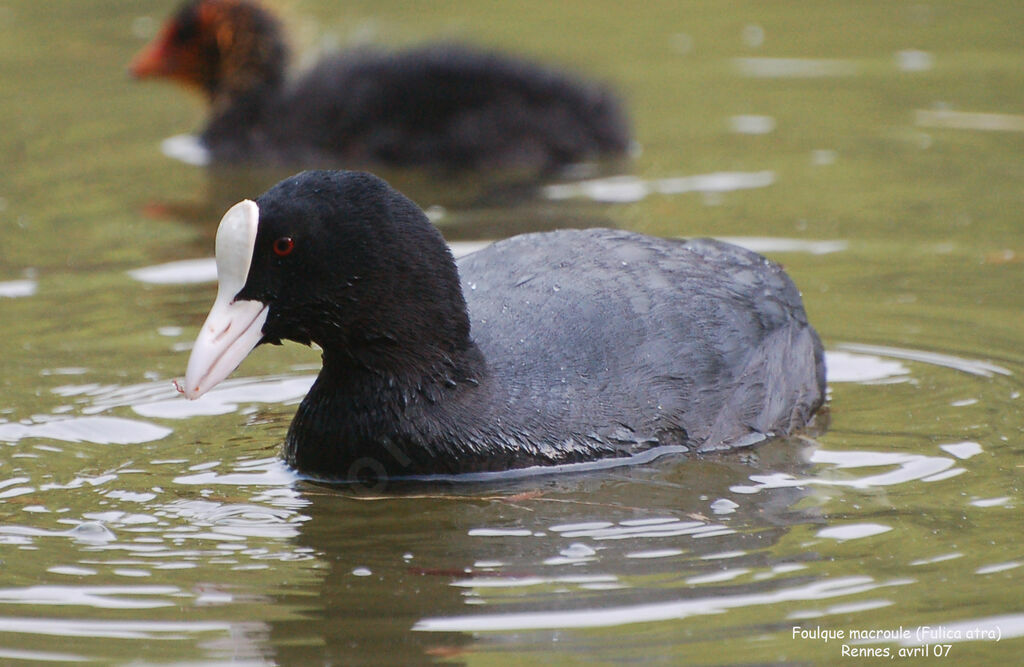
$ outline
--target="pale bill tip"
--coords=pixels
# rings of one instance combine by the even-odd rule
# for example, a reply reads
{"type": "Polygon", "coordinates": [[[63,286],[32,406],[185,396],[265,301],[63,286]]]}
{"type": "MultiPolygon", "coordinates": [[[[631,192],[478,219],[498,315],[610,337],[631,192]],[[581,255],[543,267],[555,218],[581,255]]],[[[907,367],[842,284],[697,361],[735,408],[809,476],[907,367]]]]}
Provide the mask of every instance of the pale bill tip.
{"type": "Polygon", "coordinates": [[[216,237],[216,260],[218,276],[218,292],[211,310],[198,335],[188,362],[182,393],[189,399],[195,399],[208,391],[231,373],[260,341],[268,307],[261,302],[249,300],[236,300],[237,295],[245,285],[253,255],[259,220],[259,208],[254,201],[244,200],[229,208],[220,222],[216,237]]]}

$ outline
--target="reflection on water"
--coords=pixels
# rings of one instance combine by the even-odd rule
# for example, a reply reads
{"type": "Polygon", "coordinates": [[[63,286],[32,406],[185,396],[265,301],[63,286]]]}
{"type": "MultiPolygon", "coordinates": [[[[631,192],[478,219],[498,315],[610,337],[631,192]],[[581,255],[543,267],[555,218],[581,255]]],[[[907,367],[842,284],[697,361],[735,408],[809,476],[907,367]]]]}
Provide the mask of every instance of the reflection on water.
{"type": "Polygon", "coordinates": [[[870,592],[889,587],[910,584],[913,580],[893,580],[877,583],[867,577],[849,577],[836,580],[799,585],[763,593],[727,594],[716,593],[706,597],[697,597],[674,601],[564,612],[531,612],[424,619],[412,629],[423,631],[453,631],[472,632],[617,626],[687,618],[692,616],[720,614],[737,607],[746,608],[797,601],[818,600],[870,592]]]}
{"type": "Polygon", "coordinates": [[[848,60],[835,59],[777,58],[757,57],[735,59],[734,63],[740,74],[751,77],[768,78],[783,78],[787,77],[808,78],[846,76],[857,74],[860,68],[856,62],[848,60]]]}
{"type": "Polygon", "coordinates": [[[915,115],[915,122],[918,126],[927,127],[997,131],[1024,132],[1024,115],[956,111],[950,110],[916,110],[915,115]]]}
{"type": "Polygon", "coordinates": [[[902,362],[873,355],[859,354],[838,350],[827,352],[827,366],[829,383],[855,382],[857,383],[905,381],[909,379],[910,371],[902,362]]]}
{"type": "Polygon", "coordinates": [[[729,120],[729,125],[732,131],[741,134],[751,134],[755,135],[764,134],[768,134],[775,130],[776,126],[776,121],[772,116],[754,115],[734,115],[729,120]]]}
{"type": "Polygon", "coordinates": [[[183,134],[169,137],[161,142],[161,150],[163,154],[171,158],[179,160],[190,165],[204,167],[210,164],[210,156],[208,150],[195,135],[183,134]]]}
{"type": "Polygon", "coordinates": [[[681,176],[647,180],[632,176],[620,176],[544,186],[543,195],[552,200],[562,200],[574,198],[583,198],[598,202],[626,203],[639,201],[653,194],[672,195],[694,192],[710,195],[747,189],[768,187],[775,182],[775,174],[769,170],[755,173],[733,172],[722,172],[690,176],[681,176]]]}
{"type": "Polygon", "coordinates": [[[734,486],[731,490],[736,493],[753,494],[765,489],[789,487],[804,487],[810,485],[845,486],[856,488],[872,488],[904,483],[915,480],[927,482],[940,480],[965,472],[962,468],[950,469],[955,464],[952,458],[864,451],[844,452],[817,450],[811,456],[811,462],[829,464],[835,467],[812,477],[797,478],[781,473],[769,475],[751,475],[750,480],[755,484],[734,486]],[[874,473],[860,477],[850,476],[849,469],[872,468],[892,466],[893,470],[883,473],[874,473]]]}
{"type": "Polygon", "coordinates": [[[79,417],[77,418],[62,418],[31,424],[16,423],[0,424],[0,441],[16,442],[24,438],[33,438],[72,442],[90,442],[100,444],[129,444],[147,442],[163,438],[172,433],[171,429],[133,420],[111,417],[79,417]]]}
{"type": "Polygon", "coordinates": [[[215,259],[211,257],[206,259],[183,260],[131,270],[128,275],[141,282],[153,284],[186,284],[196,282],[213,282],[217,280],[217,275],[215,259]]]}
{"type": "Polygon", "coordinates": [[[919,72],[931,70],[934,66],[934,56],[929,52],[913,49],[899,50],[895,55],[896,66],[901,70],[908,72],[919,72]]]}
{"type": "MultiPolygon", "coordinates": [[[[230,379],[199,401],[185,401],[166,378],[133,384],[90,382],[91,370],[68,365],[46,370],[61,381],[50,389],[54,413],[0,424],[0,439],[19,450],[19,471],[0,483],[0,498],[19,504],[0,522],[0,540],[8,548],[64,553],[39,567],[20,561],[12,585],[0,589],[3,630],[32,647],[31,637],[76,632],[137,647],[137,642],[160,638],[183,647],[195,646],[209,660],[229,654],[284,661],[373,656],[394,632],[418,638],[407,640],[395,657],[408,662],[425,655],[497,648],[489,638],[539,632],[543,642],[588,628],[641,629],[647,640],[621,641],[617,651],[655,640],[661,623],[679,623],[696,617],[734,634],[756,626],[765,608],[788,624],[897,608],[904,593],[938,574],[928,569],[968,561],[974,577],[1012,576],[1023,563],[995,554],[981,561],[944,542],[933,549],[911,549],[905,570],[858,573],[828,564],[838,562],[829,552],[859,545],[891,544],[914,529],[898,518],[848,512],[833,514],[827,507],[839,500],[875,507],[882,500],[966,476],[983,466],[989,447],[976,439],[940,439],[925,451],[886,451],[870,441],[852,449],[802,439],[772,443],[749,451],[690,460],[678,453],[640,465],[572,467],[572,473],[534,477],[502,475],[396,486],[392,496],[366,498],[357,490],[302,482],[274,453],[295,406],[311,385],[315,366],[297,365],[287,373],[230,379]],[[66,446],[131,446],[148,448],[108,459],[100,456],[87,474],[45,474],[44,457],[75,455],[66,446]],[[103,617],[37,624],[14,609],[85,608],[103,617]],[[202,419],[222,418],[243,448],[218,443],[215,447],[192,423],[202,419]],[[182,607],[206,614],[196,621],[115,617],[182,607]],[[358,637],[319,647],[339,623],[358,637]],[[77,513],[60,494],[85,494],[77,513]],[[313,611],[316,621],[294,619],[313,611]],[[253,607],[272,611],[251,616],[253,607]]],[[[835,399],[844,388],[916,387],[938,371],[946,384],[959,378],[1012,378],[1016,371],[993,362],[907,347],[845,343],[827,353],[834,411],[847,404],[835,399]]],[[[819,257],[851,252],[846,242],[746,237],[734,241],[764,251],[819,257]]],[[[1016,511],[1014,494],[977,493],[963,504],[978,511],[1016,511]]],[[[108,655],[109,648],[54,654],[38,646],[19,653],[35,660],[108,655]]],[[[193,266],[165,269],[163,279],[137,282],[161,288],[186,283],[193,266]]],[[[188,338],[188,328],[167,324],[154,328],[158,339],[188,338]]],[[[964,410],[991,402],[985,395],[949,403],[964,410]]]]}
{"type": "Polygon", "coordinates": [[[266,403],[297,404],[312,386],[315,376],[301,376],[303,377],[263,378],[258,380],[238,378],[195,400],[189,400],[175,394],[174,398],[164,399],[156,397],[149,401],[132,401],[131,406],[134,411],[142,416],[175,419],[182,419],[204,415],[219,415],[237,412],[241,404],[266,403]]]}
{"type": "Polygon", "coordinates": [[[167,13],[129,3],[66,3],[58,34],[49,4],[14,0],[1,7],[12,105],[0,105],[0,334],[0,662],[376,664],[563,662],[776,663],[833,664],[843,659],[838,642],[795,639],[793,627],[889,632],[889,638],[850,645],[896,649],[943,644],[956,664],[1007,664],[1020,659],[1023,631],[1019,521],[1024,361],[1020,205],[1020,29],[1024,6],[921,3],[734,4],[726,17],[717,3],[596,6],[584,17],[568,3],[544,3],[525,13],[485,3],[460,3],[458,15],[387,0],[346,4],[299,0],[286,8],[308,44],[370,33],[385,44],[470,36],[606,76],[628,98],[641,148],[625,164],[588,165],[546,178],[444,176],[395,169],[381,174],[425,209],[459,255],[514,233],[565,227],[621,227],[672,237],[715,236],[782,261],[802,291],[810,318],[826,340],[829,383],[828,429],[705,458],[674,451],[646,463],[518,478],[402,482],[380,495],[301,479],[277,457],[290,420],[319,367],[318,353],[294,345],[250,358],[235,376],[198,401],[185,401],[173,388],[214,292],[213,234],[225,209],[291,173],[273,169],[197,168],[186,137],[160,144],[160,138],[202,121],[176,90],[127,85],[123,67],[167,13]]]}
{"type": "Polygon", "coordinates": [[[20,297],[31,296],[36,293],[37,287],[36,281],[32,280],[18,280],[14,281],[0,282],[0,297],[15,298],[20,297]]]}
{"type": "Polygon", "coordinates": [[[914,350],[883,346],[846,343],[839,346],[842,350],[872,354],[877,354],[881,356],[920,362],[944,367],[970,374],[985,377],[991,377],[996,374],[1008,376],[1013,374],[1009,369],[989,362],[979,360],[963,358],[955,355],[919,350],[914,350]]]}
{"type": "Polygon", "coordinates": [[[822,529],[817,534],[818,537],[824,537],[839,540],[846,540],[859,539],[881,534],[892,530],[891,526],[869,523],[862,523],[860,524],[850,524],[822,529]]]}

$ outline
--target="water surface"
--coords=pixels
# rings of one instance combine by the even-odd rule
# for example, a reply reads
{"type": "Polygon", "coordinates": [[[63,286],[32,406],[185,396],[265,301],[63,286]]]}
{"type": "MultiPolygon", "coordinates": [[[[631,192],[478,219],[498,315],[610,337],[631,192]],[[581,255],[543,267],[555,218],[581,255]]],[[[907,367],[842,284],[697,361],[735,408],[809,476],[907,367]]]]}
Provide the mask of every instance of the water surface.
{"type": "Polygon", "coordinates": [[[643,2],[493,4],[282,1],[299,51],[306,54],[367,41],[399,46],[443,37],[499,46],[605,78],[623,92],[634,116],[639,153],[619,174],[580,173],[537,186],[391,172],[384,175],[424,207],[457,249],[532,229],[603,224],[663,235],[727,237],[781,261],[804,292],[807,308],[828,349],[830,392],[827,429],[735,454],[698,459],[673,454],[643,465],[485,484],[418,485],[375,491],[331,488],[300,480],[276,458],[291,415],[318,369],[318,353],[295,345],[256,351],[229,380],[201,402],[187,403],[172,388],[215,292],[209,261],[216,221],[236,198],[255,195],[283,174],[212,172],[161,154],[162,140],[197,128],[204,114],[199,102],[173,87],[129,82],[124,67],[175,3],[68,3],[62,6],[17,0],[0,2],[0,76],[8,103],[0,106],[0,562],[0,660],[289,664],[351,662],[512,664],[524,662],[835,663],[850,649],[944,651],[960,665],[1017,661],[1024,647],[1024,553],[1020,529],[1024,351],[1024,108],[1020,43],[1024,9],[1019,3],[643,2]]]}

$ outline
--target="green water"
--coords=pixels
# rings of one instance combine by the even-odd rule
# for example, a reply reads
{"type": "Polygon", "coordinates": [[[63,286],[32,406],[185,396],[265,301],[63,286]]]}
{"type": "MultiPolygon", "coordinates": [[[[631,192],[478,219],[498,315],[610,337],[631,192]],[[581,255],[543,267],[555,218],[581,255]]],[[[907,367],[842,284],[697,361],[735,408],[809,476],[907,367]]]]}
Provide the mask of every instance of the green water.
{"type": "Polygon", "coordinates": [[[804,293],[808,312],[829,349],[829,427],[812,438],[771,443],[748,455],[697,460],[665,459],[643,466],[485,486],[427,487],[379,497],[357,496],[299,481],[276,460],[277,447],[319,361],[316,352],[295,345],[256,351],[210,401],[187,405],[172,389],[216,288],[177,269],[164,284],[137,270],[211,255],[213,230],[226,205],[270,185],[279,173],[219,174],[163,156],[160,140],[199,127],[204,113],[198,100],[171,86],[130,82],[125,66],[175,3],[0,1],[0,661],[166,662],[472,664],[619,662],[719,664],[845,662],[843,647],[886,649],[900,664],[936,661],[898,652],[922,645],[958,664],[1010,664],[1024,652],[1024,542],[1021,538],[1024,341],[1024,48],[1024,5],[1017,2],[394,2],[278,1],[301,54],[366,41],[402,45],[443,38],[499,46],[607,79],[627,98],[641,150],[616,180],[588,184],[567,180],[529,195],[481,196],[493,183],[435,181],[415,172],[385,175],[435,213],[451,241],[490,239],[528,229],[601,223],[662,235],[736,237],[783,263],[804,293]],[[886,631],[883,642],[853,644],[850,631],[886,631]]]}

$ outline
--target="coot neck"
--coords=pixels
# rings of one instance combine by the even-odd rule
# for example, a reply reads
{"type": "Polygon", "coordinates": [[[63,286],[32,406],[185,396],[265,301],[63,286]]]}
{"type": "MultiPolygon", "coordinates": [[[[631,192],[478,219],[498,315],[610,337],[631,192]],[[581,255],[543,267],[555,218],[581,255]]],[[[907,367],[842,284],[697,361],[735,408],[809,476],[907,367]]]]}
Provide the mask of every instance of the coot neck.
{"type": "Polygon", "coordinates": [[[324,353],[324,368],[299,407],[287,435],[283,454],[286,462],[301,472],[316,478],[352,483],[379,490],[390,479],[418,476],[500,471],[524,467],[583,462],[601,457],[629,455],[629,450],[614,442],[607,442],[592,434],[547,424],[533,413],[522,415],[503,380],[490,372],[478,347],[472,345],[440,363],[398,373],[353,362],[347,355],[324,353]]]}
{"type": "Polygon", "coordinates": [[[427,353],[417,360],[378,350],[357,354],[325,349],[321,373],[300,405],[288,433],[284,451],[285,460],[302,473],[321,478],[363,482],[415,475],[462,472],[467,463],[464,445],[479,438],[488,420],[486,407],[492,404],[492,383],[488,381],[485,360],[477,347],[470,342],[463,350],[427,353]]]}

